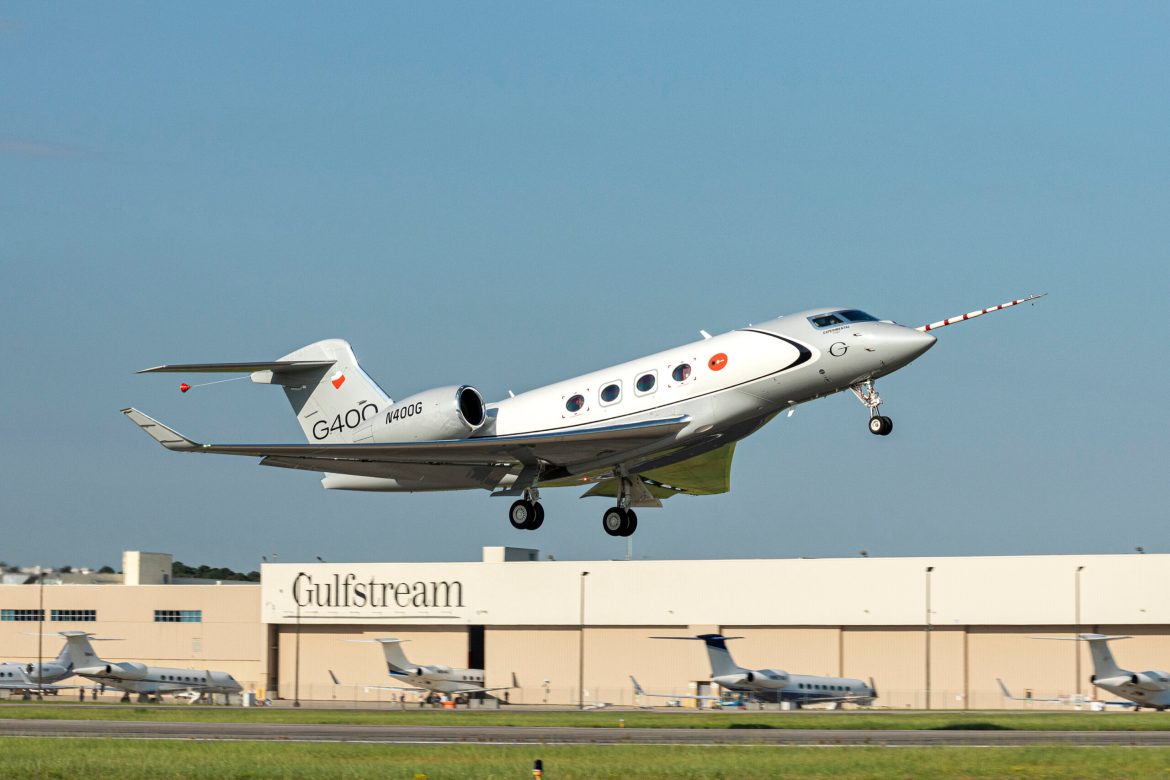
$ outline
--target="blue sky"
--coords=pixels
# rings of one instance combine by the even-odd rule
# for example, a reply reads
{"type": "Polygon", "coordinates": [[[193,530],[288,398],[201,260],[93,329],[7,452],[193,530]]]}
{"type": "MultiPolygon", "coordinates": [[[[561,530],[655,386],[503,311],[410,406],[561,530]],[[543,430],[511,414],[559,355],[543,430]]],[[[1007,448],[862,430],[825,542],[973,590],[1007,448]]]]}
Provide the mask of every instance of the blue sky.
{"type": "Polygon", "coordinates": [[[180,560],[253,568],[264,554],[287,560],[474,560],[483,544],[533,545],[562,559],[623,556],[626,544],[601,533],[602,499],[578,500],[579,490],[546,491],[547,522],[533,535],[507,526],[507,502],[477,492],[396,496],[323,492],[315,475],[256,467],[251,460],[166,454],[117,413],[132,404],[196,438],[218,441],[299,441],[297,424],[278,390],[237,381],[180,395],[175,378],[132,373],[163,362],[270,359],[322,337],[348,338],[368,372],[396,397],[441,384],[472,383],[494,398],[715,333],[815,305],[850,305],[914,325],[1040,291],[1044,301],[940,332],[940,343],[916,364],[879,384],[898,429],[885,439],[867,434],[864,410],[849,394],[821,401],[775,422],[739,446],[730,495],[675,499],[641,514],[636,557],[1021,554],[1164,551],[1168,354],[1160,328],[1170,290],[1170,12],[1163,3],[813,3],[772,4],[153,4],[0,3],[0,320],[3,559],[25,563],[117,566],[123,548],[173,551],[180,560]]]}

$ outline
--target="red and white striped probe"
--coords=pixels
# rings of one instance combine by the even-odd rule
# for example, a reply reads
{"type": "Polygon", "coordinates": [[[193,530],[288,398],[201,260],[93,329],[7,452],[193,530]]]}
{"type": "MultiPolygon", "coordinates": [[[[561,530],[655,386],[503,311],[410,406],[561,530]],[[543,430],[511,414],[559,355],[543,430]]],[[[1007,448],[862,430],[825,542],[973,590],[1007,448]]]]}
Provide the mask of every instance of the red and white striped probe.
{"type": "Polygon", "coordinates": [[[1040,298],[1048,293],[1030,295],[1023,299],[1013,300],[1009,302],[992,307],[967,313],[929,324],[916,328],[917,331],[926,332],[942,327],[971,319],[988,313],[997,311],[1040,298]]]}

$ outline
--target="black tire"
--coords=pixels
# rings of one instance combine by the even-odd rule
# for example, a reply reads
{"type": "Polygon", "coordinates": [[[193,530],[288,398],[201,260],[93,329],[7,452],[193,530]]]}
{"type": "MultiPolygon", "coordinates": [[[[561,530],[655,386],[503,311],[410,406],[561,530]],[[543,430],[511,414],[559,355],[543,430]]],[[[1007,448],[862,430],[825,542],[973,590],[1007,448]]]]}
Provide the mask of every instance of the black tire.
{"type": "Polygon", "coordinates": [[[521,499],[512,504],[509,511],[509,520],[512,526],[518,530],[527,530],[531,521],[535,515],[535,511],[531,502],[521,499]]]}
{"type": "Polygon", "coordinates": [[[622,533],[621,534],[622,537],[629,537],[637,530],[638,520],[636,513],[632,510],[626,510],[627,521],[622,533]]]}
{"type": "Polygon", "coordinates": [[[881,416],[874,416],[869,419],[868,426],[870,432],[875,435],[884,435],[885,424],[884,422],[885,418],[881,416]]]}
{"type": "Polygon", "coordinates": [[[543,506],[539,502],[535,502],[533,506],[533,514],[526,528],[528,530],[536,530],[542,526],[545,516],[545,512],[543,506]]]}
{"type": "Polygon", "coordinates": [[[891,418],[887,416],[883,416],[879,418],[883,421],[884,426],[882,431],[880,435],[884,436],[888,435],[892,432],[893,428],[893,422],[891,418]]]}
{"type": "Polygon", "coordinates": [[[604,512],[602,522],[603,528],[608,535],[613,536],[620,536],[627,524],[627,516],[625,511],[619,507],[611,507],[604,512]]]}

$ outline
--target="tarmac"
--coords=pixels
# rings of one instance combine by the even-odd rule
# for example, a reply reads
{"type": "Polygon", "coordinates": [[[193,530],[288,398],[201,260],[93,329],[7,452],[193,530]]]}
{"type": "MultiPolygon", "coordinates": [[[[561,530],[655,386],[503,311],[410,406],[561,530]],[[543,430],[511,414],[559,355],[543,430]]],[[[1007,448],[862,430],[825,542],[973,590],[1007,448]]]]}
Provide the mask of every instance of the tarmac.
{"type": "Polygon", "coordinates": [[[381,743],[388,744],[532,744],[555,745],[586,744],[800,746],[1004,746],[1064,745],[1097,746],[1109,745],[1170,747],[1170,731],[1123,731],[909,730],[770,729],[715,729],[385,725],[143,722],[74,720],[0,719],[0,736],[91,738],[381,743]]]}

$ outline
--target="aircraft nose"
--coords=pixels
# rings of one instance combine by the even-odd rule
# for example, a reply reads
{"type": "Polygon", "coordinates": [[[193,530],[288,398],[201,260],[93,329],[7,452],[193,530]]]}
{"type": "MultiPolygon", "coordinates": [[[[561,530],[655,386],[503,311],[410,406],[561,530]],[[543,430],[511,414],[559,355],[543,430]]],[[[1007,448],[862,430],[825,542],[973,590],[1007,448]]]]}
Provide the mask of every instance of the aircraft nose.
{"type": "Polygon", "coordinates": [[[907,364],[923,354],[935,344],[937,339],[934,335],[906,327],[898,327],[883,333],[883,346],[888,356],[901,365],[907,364]]]}

